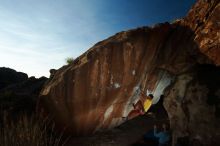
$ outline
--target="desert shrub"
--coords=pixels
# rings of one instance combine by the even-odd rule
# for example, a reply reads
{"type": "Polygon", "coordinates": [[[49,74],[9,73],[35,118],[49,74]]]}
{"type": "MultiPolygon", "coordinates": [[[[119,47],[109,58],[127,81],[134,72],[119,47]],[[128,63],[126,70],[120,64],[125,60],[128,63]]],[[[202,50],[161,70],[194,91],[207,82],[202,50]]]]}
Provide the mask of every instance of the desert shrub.
{"type": "Polygon", "coordinates": [[[7,117],[7,113],[4,113],[4,119],[2,124],[0,128],[0,138],[1,146],[60,146],[64,145],[65,142],[64,142],[62,134],[57,134],[54,130],[54,126],[50,126],[50,125],[47,119],[43,121],[37,116],[32,116],[30,117],[23,114],[16,122],[11,120],[7,117]]]}
{"type": "Polygon", "coordinates": [[[66,63],[68,64],[72,64],[74,60],[72,57],[68,57],[67,59],[66,57],[66,63]]]}

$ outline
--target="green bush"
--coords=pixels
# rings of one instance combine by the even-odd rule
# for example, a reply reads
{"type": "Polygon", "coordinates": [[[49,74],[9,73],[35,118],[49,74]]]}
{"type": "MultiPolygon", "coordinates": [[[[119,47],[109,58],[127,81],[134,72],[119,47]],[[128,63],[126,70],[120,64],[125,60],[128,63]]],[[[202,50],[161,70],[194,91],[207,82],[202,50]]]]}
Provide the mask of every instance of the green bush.
{"type": "Polygon", "coordinates": [[[72,64],[74,60],[72,57],[68,57],[67,59],[66,57],[66,63],[68,64],[72,64]]]}

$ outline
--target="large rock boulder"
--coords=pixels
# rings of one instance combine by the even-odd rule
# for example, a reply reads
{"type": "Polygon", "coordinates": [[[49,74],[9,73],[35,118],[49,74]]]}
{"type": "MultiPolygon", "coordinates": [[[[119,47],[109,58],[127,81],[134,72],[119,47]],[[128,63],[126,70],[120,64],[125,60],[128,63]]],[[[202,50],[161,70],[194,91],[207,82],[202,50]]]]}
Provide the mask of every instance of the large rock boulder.
{"type": "MultiPolygon", "coordinates": [[[[153,103],[156,103],[161,95],[165,93],[165,104],[171,123],[171,127],[175,134],[173,142],[174,144],[179,137],[191,137],[187,139],[192,142],[195,136],[201,143],[206,144],[204,138],[206,135],[201,134],[206,130],[197,130],[195,123],[202,119],[193,115],[205,110],[204,114],[202,118],[204,121],[206,115],[211,117],[213,123],[217,123],[219,118],[214,110],[218,110],[218,105],[214,104],[206,104],[204,99],[211,98],[211,94],[207,92],[215,92],[217,97],[219,97],[219,84],[211,86],[205,84],[202,88],[202,84],[197,76],[198,70],[201,64],[207,64],[220,65],[219,53],[220,39],[219,33],[220,27],[219,23],[220,5],[219,1],[211,1],[199,0],[184,19],[179,20],[171,24],[167,23],[159,24],[152,27],[144,27],[118,33],[107,39],[98,43],[79,57],[71,64],[63,67],[56,71],[51,80],[46,84],[41,92],[41,103],[44,108],[55,120],[59,128],[64,128],[73,134],[79,135],[91,133],[99,130],[111,128],[119,125],[125,120],[121,117],[126,117],[133,108],[132,104],[136,102],[140,97],[140,92],[151,93],[155,96],[153,103]],[[197,96],[200,92],[203,104],[196,104],[199,99],[197,96]],[[194,106],[184,103],[192,98],[194,106]],[[199,92],[194,95],[191,92],[195,86],[199,92]],[[177,89],[175,94],[171,94],[173,88],[177,89]],[[212,40],[210,43],[204,43],[208,40],[212,40]],[[176,104],[177,108],[171,108],[176,104]],[[179,130],[177,125],[180,125],[179,130]],[[187,127],[183,126],[190,125],[187,127]]],[[[213,133],[214,126],[209,127],[211,123],[207,123],[206,129],[210,128],[209,135],[217,138],[219,135],[213,133]]],[[[207,75],[203,78],[214,80],[207,75]]]]}
{"type": "Polygon", "coordinates": [[[65,66],[58,70],[53,77],[45,86],[41,93],[41,97],[48,111],[52,114],[59,125],[66,127],[75,134],[86,134],[97,130],[109,128],[119,125],[124,121],[122,117],[126,117],[133,108],[132,104],[136,102],[139,98],[139,94],[141,90],[152,92],[158,98],[166,87],[170,84],[173,79],[171,74],[179,74],[195,64],[193,56],[200,56],[191,50],[191,46],[196,46],[193,41],[190,41],[192,33],[188,28],[177,25],[171,25],[167,23],[152,28],[146,27],[119,33],[112,37],[97,44],[92,48],[77,59],[71,65],[65,66]]]}

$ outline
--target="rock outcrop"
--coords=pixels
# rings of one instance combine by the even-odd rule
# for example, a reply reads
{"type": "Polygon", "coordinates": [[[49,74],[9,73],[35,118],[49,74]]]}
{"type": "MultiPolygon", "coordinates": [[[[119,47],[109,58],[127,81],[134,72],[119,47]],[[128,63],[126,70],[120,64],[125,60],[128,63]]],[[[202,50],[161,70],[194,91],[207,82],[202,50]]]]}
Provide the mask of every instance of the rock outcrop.
{"type": "Polygon", "coordinates": [[[13,84],[17,83],[22,82],[28,79],[28,78],[27,74],[20,72],[18,72],[12,69],[3,67],[0,67],[0,89],[2,89],[12,84],[13,84]]]}
{"type": "Polygon", "coordinates": [[[189,12],[187,16],[184,20],[183,24],[189,26],[191,30],[195,33],[195,37],[194,39],[195,41],[198,45],[200,51],[204,54],[209,57],[209,59],[213,61],[216,65],[220,66],[220,60],[219,56],[220,52],[220,44],[219,46],[220,38],[220,30],[219,32],[220,24],[220,14],[219,16],[220,11],[220,7],[219,0],[199,0],[189,12]]]}
{"type": "MultiPolygon", "coordinates": [[[[21,113],[31,113],[35,112],[36,107],[37,99],[42,88],[47,79],[46,77],[42,77],[38,79],[34,77],[32,77],[28,78],[27,74],[21,72],[17,72],[13,69],[7,68],[2,67],[1,69],[0,67],[0,87],[1,85],[0,92],[0,112],[2,116],[2,112],[6,112],[14,117],[16,117],[21,113]]],[[[0,119],[3,118],[3,115],[0,119]]]]}
{"type": "Polygon", "coordinates": [[[99,130],[111,128],[119,125],[125,121],[122,117],[126,117],[132,109],[132,104],[139,99],[141,91],[154,94],[154,103],[156,103],[161,95],[165,94],[165,107],[168,112],[171,126],[174,135],[173,144],[175,144],[179,138],[187,138],[187,141],[191,142],[196,140],[203,144],[207,145],[213,142],[213,138],[220,138],[219,132],[214,132],[214,130],[220,131],[216,125],[209,125],[219,122],[218,112],[219,108],[219,92],[220,88],[219,84],[214,84],[210,85],[209,82],[216,83],[215,78],[219,77],[215,74],[206,74],[199,78],[199,70],[203,71],[206,67],[201,64],[214,64],[211,68],[214,72],[219,70],[220,58],[218,55],[220,52],[220,38],[219,34],[220,28],[220,5],[219,0],[199,0],[190,11],[186,17],[171,24],[167,23],[158,24],[153,27],[143,27],[132,30],[121,32],[105,40],[98,43],[79,57],[71,64],[60,68],[47,83],[41,92],[41,103],[45,110],[53,116],[59,128],[66,128],[67,131],[77,135],[88,134],[99,130]],[[207,99],[212,98],[213,94],[218,102],[214,104],[207,104],[207,99]],[[201,126],[195,125],[202,120],[201,126]],[[208,82],[202,81],[204,80],[211,80],[208,82]],[[205,139],[208,134],[209,138],[205,139]]]}

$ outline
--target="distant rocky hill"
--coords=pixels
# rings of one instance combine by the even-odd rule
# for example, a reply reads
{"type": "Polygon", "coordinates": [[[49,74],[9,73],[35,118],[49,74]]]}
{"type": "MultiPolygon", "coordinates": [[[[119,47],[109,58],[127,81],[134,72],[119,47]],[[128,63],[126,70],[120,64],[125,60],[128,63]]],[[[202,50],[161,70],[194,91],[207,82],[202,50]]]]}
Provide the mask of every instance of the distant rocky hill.
{"type": "Polygon", "coordinates": [[[28,79],[28,75],[24,73],[15,71],[15,70],[9,68],[1,67],[0,68],[0,90],[10,85],[25,81],[26,80],[28,79]]]}
{"type": "Polygon", "coordinates": [[[0,67],[0,112],[6,112],[9,114],[13,114],[13,116],[17,116],[18,113],[22,112],[31,113],[35,110],[37,99],[42,88],[42,87],[47,80],[47,78],[46,77],[42,77],[38,79],[34,77],[32,77],[28,78],[27,74],[20,72],[18,72],[12,69],[3,67],[0,67]]]}
{"type": "Polygon", "coordinates": [[[155,95],[154,104],[163,93],[165,95],[164,104],[169,116],[171,128],[173,132],[173,145],[182,139],[192,144],[195,142],[204,145],[217,145],[220,135],[220,107],[220,82],[219,78],[220,52],[220,0],[198,0],[189,12],[185,18],[176,21],[172,23],[163,23],[150,27],[144,27],[121,32],[109,38],[98,43],[79,57],[71,64],[58,69],[54,74],[52,79],[46,83],[41,93],[41,103],[50,115],[53,116],[57,124],[57,128],[64,128],[73,134],[78,135],[83,135],[93,133],[100,130],[105,130],[119,125],[123,123],[124,119],[133,108],[132,104],[136,102],[140,97],[140,92],[151,93],[155,95]]]}

